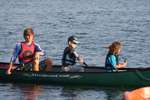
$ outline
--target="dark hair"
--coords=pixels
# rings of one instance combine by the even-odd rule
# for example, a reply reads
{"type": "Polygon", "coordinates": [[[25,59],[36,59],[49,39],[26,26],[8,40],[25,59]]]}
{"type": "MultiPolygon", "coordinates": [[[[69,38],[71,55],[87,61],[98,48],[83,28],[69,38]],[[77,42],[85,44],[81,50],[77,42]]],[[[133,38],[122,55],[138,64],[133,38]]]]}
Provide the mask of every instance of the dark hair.
{"type": "Polygon", "coordinates": [[[27,34],[28,36],[28,31],[31,31],[32,35],[34,35],[33,29],[31,28],[26,28],[24,31],[23,35],[24,39],[27,34]]]}
{"type": "Polygon", "coordinates": [[[68,39],[68,43],[71,42],[78,43],[77,37],[75,36],[70,36],[68,39]]]}

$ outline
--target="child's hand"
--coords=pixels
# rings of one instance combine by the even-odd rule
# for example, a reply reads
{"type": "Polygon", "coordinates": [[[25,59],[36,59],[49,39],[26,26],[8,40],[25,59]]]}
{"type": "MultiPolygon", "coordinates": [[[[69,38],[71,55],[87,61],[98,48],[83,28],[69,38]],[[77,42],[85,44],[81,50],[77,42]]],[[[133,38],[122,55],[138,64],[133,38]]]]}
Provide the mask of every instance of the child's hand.
{"type": "Polygon", "coordinates": [[[7,75],[10,75],[11,74],[11,70],[9,68],[6,72],[7,75]]]}
{"type": "Polygon", "coordinates": [[[124,61],[124,66],[126,66],[128,62],[127,59],[124,61]]]}
{"type": "Polygon", "coordinates": [[[78,59],[80,64],[83,64],[84,62],[84,60],[82,56],[81,57],[80,55],[78,59]]]}

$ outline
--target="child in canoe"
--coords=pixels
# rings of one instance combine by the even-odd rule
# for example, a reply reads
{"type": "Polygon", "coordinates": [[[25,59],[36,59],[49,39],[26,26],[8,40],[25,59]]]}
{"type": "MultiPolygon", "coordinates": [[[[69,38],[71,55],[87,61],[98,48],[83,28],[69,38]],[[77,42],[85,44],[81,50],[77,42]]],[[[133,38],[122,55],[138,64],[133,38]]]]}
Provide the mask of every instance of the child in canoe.
{"type": "Polygon", "coordinates": [[[51,69],[52,63],[51,59],[47,58],[40,62],[40,57],[45,54],[44,53],[40,46],[36,43],[35,44],[34,37],[34,33],[32,28],[26,28],[24,31],[23,35],[24,39],[25,40],[21,42],[16,44],[16,46],[14,50],[13,55],[11,58],[10,64],[8,69],[6,73],[9,74],[11,74],[12,68],[13,70],[13,65],[18,57],[19,63],[20,65],[18,67],[19,70],[28,71],[28,70],[39,71],[41,68],[41,70],[45,70],[47,71],[51,69]]]}
{"type": "Polygon", "coordinates": [[[83,64],[84,62],[83,58],[75,51],[75,49],[77,46],[78,42],[76,37],[74,36],[70,36],[68,39],[68,46],[65,48],[62,59],[62,67],[63,65],[62,70],[65,71],[69,71],[73,72],[77,71],[81,71],[84,69],[80,66],[76,66],[77,61],[79,64],[83,64]]]}
{"type": "Polygon", "coordinates": [[[120,42],[116,41],[112,43],[108,48],[109,49],[108,53],[106,57],[105,64],[105,68],[109,71],[117,70],[119,68],[123,68],[127,65],[127,61],[126,59],[123,63],[119,63],[119,56],[122,46],[122,44],[120,42]]]}

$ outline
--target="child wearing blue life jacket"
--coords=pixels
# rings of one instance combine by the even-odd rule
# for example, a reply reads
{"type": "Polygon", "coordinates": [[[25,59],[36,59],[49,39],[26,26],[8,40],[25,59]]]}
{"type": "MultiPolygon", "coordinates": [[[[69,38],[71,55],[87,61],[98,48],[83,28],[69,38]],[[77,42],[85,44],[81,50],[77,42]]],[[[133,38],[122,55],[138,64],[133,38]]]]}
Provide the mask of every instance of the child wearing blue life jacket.
{"type": "Polygon", "coordinates": [[[112,43],[108,48],[109,50],[107,56],[106,55],[105,66],[106,70],[109,71],[117,70],[119,68],[123,68],[127,65],[127,61],[126,59],[123,63],[119,63],[119,56],[122,46],[122,44],[120,42],[116,41],[112,43]]]}

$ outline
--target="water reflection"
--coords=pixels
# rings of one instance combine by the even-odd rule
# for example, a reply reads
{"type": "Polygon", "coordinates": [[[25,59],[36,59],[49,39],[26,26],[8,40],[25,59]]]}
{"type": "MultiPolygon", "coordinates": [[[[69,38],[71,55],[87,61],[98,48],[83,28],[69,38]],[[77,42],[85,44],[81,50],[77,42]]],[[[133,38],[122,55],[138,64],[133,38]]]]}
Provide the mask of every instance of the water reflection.
{"type": "Polygon", "coordinates": [[[21,95],[20,96],[20,100],[36,100],[38,97],[39,96],[42,94],[42,89],[40,85],[33,85],[35,84],[31,85],[27,85],[23,84],[25,85],[20,85],[16,86],[20,89],[21,95]]]}
{"type": "Polygon", "coordinates": [[[124,91],[128,91],[128,89],[113,88],[99,87],[67,87],[59,86],[43,85],[25,84],[0,84],[0,98],[2,98],[5,100],[123,100],[123,95],[124,91]]]}

